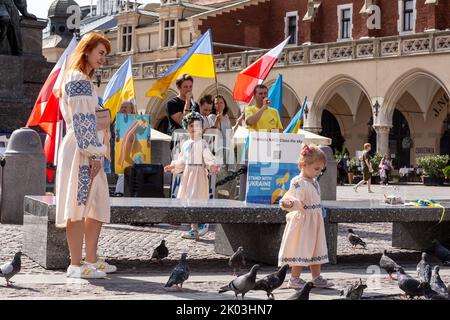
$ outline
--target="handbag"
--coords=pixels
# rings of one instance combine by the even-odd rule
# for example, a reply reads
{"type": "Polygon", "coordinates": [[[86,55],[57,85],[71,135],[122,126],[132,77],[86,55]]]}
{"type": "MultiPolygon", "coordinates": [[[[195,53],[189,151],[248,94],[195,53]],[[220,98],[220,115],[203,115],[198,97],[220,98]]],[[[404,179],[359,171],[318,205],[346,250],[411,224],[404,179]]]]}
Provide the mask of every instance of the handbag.
{"type": "Polygon", "coordinates": [[[101,131],[106,129],[110,127],[111,117],[110,113],[110,109],[106,108],[104,109],[102,109],[96,110],[97,127],[97,131],[101,131]]]}

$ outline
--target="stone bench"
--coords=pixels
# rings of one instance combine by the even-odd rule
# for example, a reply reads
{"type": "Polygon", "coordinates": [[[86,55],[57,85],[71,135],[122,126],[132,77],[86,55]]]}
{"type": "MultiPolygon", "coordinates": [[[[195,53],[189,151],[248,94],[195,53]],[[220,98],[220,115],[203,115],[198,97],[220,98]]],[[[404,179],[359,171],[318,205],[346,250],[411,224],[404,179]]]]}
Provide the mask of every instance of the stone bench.
{"type": "MultiPolygon", "coordinates": [[[[210,223],[217,224],[215,238],[215,252],[229,256],[239,246],[244,246],[248,259],[269,264],[276,264],[285,222],[285,213],[274,205],[248,204],[244,202],[220,199],[214,199],[206,201],[192,201],[188,202],[176,199],[134,198],[111,198],[111,223],[119,224],[140,223],[210,223]]],[[[435,237],[447,243],[450,232],[448,215],[439,230],[430,235],[425,234],[428,228],[436,224],[441,214],[441,209],[428,207],[410,207],[382,205],[367,201],[322,201],[328,212],[325,222],[330,263],[337,264],[337,236],[339,223],[394,222],[392,246],[421,250],[435,237]]],[[[26,196],[24,203],[24,239],[23,252],[46,269],[67,268],[69,261],[69,254],[66,239],[65,230],[55,228],[55,211],[54,196],[26,196]]],[[[448,201],[445,207],[450,208],[448,201]]]]}

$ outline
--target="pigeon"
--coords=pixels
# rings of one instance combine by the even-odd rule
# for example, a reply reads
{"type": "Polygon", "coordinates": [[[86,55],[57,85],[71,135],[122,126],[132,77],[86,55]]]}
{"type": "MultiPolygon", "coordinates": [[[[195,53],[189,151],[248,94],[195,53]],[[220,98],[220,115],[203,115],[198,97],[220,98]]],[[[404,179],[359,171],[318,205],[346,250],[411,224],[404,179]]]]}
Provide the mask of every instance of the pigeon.
{"type": "Polygon", "coordinates": [[[166,287],[171,287],[175,285],[180,288],[182,288],[184,281],[188,279],[189,277],[190,271],[189,266],[188,266],[186,261],[187,253],[182,253],[181,258],[179,262],[175,267],[165,286],[166,287]]]}
{"type": "Polygon", "coordinates": [[[422,254],[422,258],[417,265],[416,270],[418,275],[421,282],[425,282],[429,283],[431,279],[432,268],[428,261],[428,257],[427,253],[423,252],[422,254]]]}
{"type": "Polygon", "coordinates": [[[234,291],[237,300],[238,294],[242,294],[242,301],[246,293],[254,288],[255,284],[257,271],[260,269],[260,265],[255,264],[248,273],[245,274],[238,277],[233,280],[227,285],[220,288],[219,293],[230,291],[234,291]]]}
{"type": "Polygon", "coordinates": [[[234,254],[230,257],[229,261],[229,265],[232,269],[233,267],[233,276],[237,276],[236,270],[240,271],[246,264],[244,253],[244,250],[242,246],[240,246],[234,254]]]}
{"type": "Polygon", "coordinates": [[[159,263],[163,258],[167,257],[169,252],[168,249],[165,244],[167,242],[164,240],[162,240],[159,246],[154,249],[151,259],[156,259],[159,263]]]}
{"type": "Polygon", "coordinates": [[[431,289],[438,293],[439,294],[447,298],[450,298],[450,293],[447,287],[446,287],[439,274],[439,270],[440,270],[439,266],[435,266],[433,270],[433,272],[430,283],[431,289]]]}
{"type": "Polygon", "coordinates": [[[21,258],[22,252],[17,252],[15,254],[12,262],[8,262],[0,266],[0,276],[4,277],[6,281],[7,286],[10,286],[11,282],[12,284],[13,282],[9,280],[15,275],[20,272],[21,268],[21,258]]]}
{"type": "Polygon", "coordinates": [[[269,299],[274,299],[274,296],[272,292],[278,288],[282,285],[285,279],[289,266],[288,264],[285,264],[276,272],[268,275],[265,277],[257,281],[253,290],[261,290],[266,291],[266,293],[269,299]]]}
{"type": "Polygon", "coordinates": [[[307,282],[304,286],[302,290],[299,290],[287,299],[288,300],[309,300],[309,295],[311,290],[314,286],[313,282],[307,282]]]}
{"type": "Polygon", "coordinates": [[[401,267],[393,260],[389,257],[387,255],[387,250],[384,250],[384,251],[380,259],[379,266],[383,269],[388,273],[390,279],[395,280],[397,279],[392,278],[392,274],[395,273],[396,273],[397,268],[401,267]]]}
{"type": "Polygon", "coordinates": [[[397,267],[397,275],[398,285],[401,290],[405,292],[404,297],[409,296],[410,299],[413,299],[415,297],[419,297],[424,295],[423,283],[413,278],[405,273],[403,268],[399,267],[398,269],[397,267]]]}
{"type": "Polygon", "coordinates": [[[450,250],[445,247],[437,240],[433,240],[433,243],[432,241],[434,255],[441,261],[443,265],[450,265],[450,250]]]}
{"type": "Polygon", "coordinates": [[[366,289],[367,285],[362,283],[362,281],[360,278],[359,282],[357,282],[348,286],[343,290],[340,291],[340,296],[345,296],[346,299],[351,300],[360,300],[363,294],[364,289],[366,289]]]}
{"type": "Polygon", "coordinates": [[[357,234],[356,235],[352,229],[348,229],[348,233],[347,237],[352,246],[354,247],[358,245],[362,246],[365,250],[366,246],[366,244],[357,234]]]}
{"type": "Polygon", "coordinates": [[[429,283],[425,282],[423,282],[419,285],[422,287],[423,293],[426,299],[429,300],[448,300],[448,297],[442,295],[432,289],[429,283]]]}

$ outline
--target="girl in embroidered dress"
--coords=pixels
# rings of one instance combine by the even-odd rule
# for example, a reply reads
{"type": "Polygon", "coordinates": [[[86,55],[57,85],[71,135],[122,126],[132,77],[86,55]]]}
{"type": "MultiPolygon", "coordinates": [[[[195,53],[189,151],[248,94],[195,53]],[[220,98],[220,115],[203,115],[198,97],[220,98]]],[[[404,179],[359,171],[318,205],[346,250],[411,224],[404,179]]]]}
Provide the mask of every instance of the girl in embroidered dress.
{"type": "Polygon", "coordinates": [[[99,237],[103,223],[109,223],[110,217],[109,190],[105,172],[102,168],[103,158],[109,156],[107,144],[109,139],[105,139],[104,131],[97,131],[97,125],[95,111],[99,100],[92,81],[92,77],[96,69],[102,66],[106,56],[110,51],[110,44],[108,39],[99,33],[91,32],[83,37],[70,57],[67,69],[64,75],[60,92],[60,107],[62,115],[66,123],[67,132],[61,144],[58,155],[59,163],[56,174],[56,227],[65,227],[71,263],[67,270],[67,277],[76,278],[103,278],[107,273],[117,271],[116,267],[98,259],[97,250],[99,237]],[[85,244],[86,258],[82,261],[83,240],[85,244]]]}
{"type": "MultiPolygon", "coordinates": [[[[202,121],[203,121],[201,114],[194,112],[190,112],[184,117],[182,122],[183,126],[189,133],[190,139],[183,143],[181,147],[181,151],[177,159],[173,160],[170,165],[164,168],[166,172],[179,173],[183,172],[181,183],[177,196],[178,199],[193,200],[208,200],[209,196],[208,166],[211,174],[217,174],[219,169],[214,156],[209,149],[206,141],[202,139],[203,129],[202,121]]],[[[191,229],[182,237],[188,239],[199,239],[199,225],[195,224],[191,224],[191,229]]]]}
{"type": "Polygon", "coordinates": [[[319,176],[326,165],[326,158],[324,153],[318,147],[305,145],[302,149],[299,162],[299,167],[301,171],[300,175],[293,178],[288,192],[284,195],[280,201],[280,208],[289,212],[286,216],[286,224],[279,253],[279,267],[287,263],[292,267],[291,277],[288,283],[288,287],[301,290],[306,282],[300,278],[301,271],[303,266],[309,266],[312,274],[314,287],[330,287],[334,284],[320,276],[321,270],[321,264],[328,263],[328,255],[320,195],[320,188],[316,178],[319,176]]]}

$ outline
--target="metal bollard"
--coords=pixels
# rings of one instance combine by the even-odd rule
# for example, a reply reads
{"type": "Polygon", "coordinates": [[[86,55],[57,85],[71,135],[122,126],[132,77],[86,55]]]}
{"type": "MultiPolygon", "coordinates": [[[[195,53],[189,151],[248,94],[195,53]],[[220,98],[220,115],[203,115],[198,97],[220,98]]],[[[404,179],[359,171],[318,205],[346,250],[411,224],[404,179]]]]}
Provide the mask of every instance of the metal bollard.
{"type": "Polygon", "coordinates": [[[21,128],[13,132],[11,136],[6,150],[4,154],[4,166],[2,166],[1,183],[1,190],[0,219],[1,223],[19,224],[23,224],[23,215],[24,211],[23,204],[25,195],[45,195],[46,187],[46,159],[44,154],[39,136],[34,130],[27,128],[21,128]]]}

